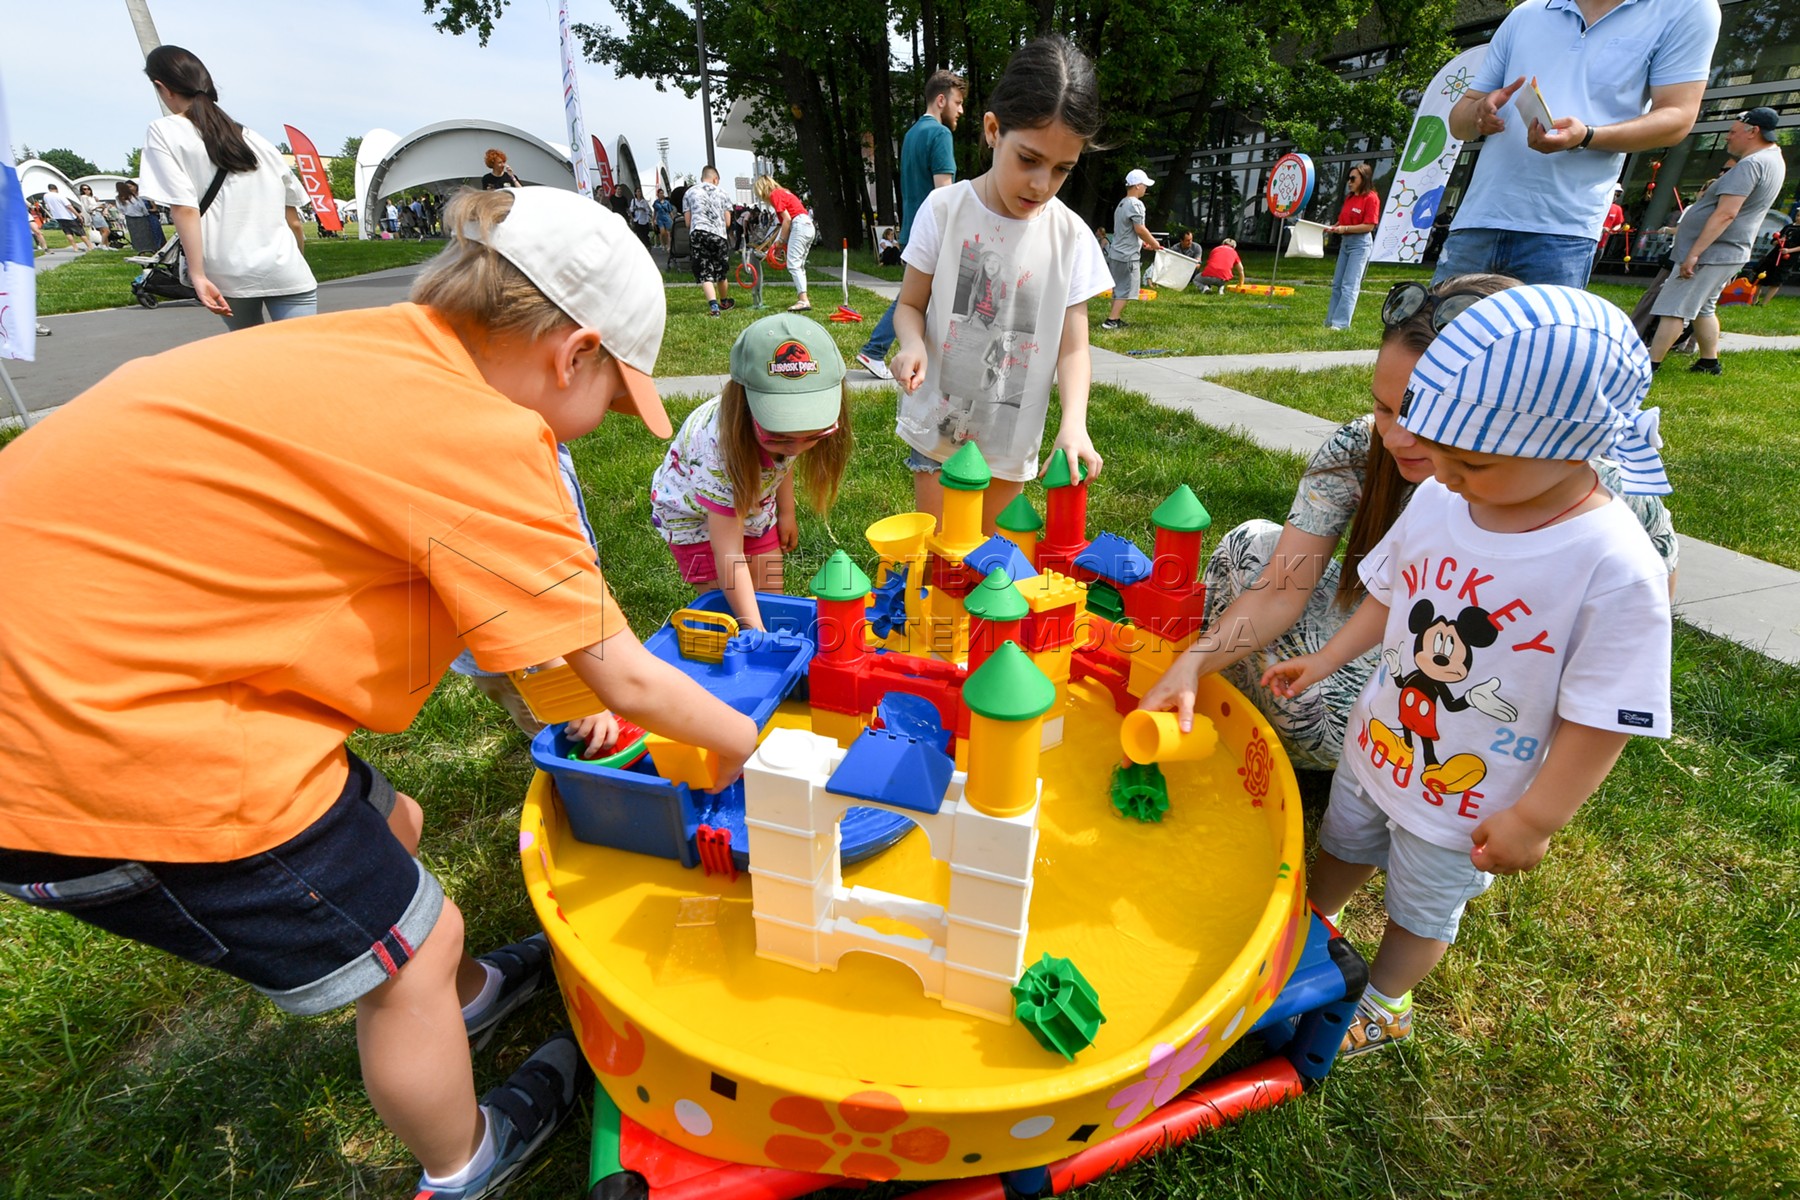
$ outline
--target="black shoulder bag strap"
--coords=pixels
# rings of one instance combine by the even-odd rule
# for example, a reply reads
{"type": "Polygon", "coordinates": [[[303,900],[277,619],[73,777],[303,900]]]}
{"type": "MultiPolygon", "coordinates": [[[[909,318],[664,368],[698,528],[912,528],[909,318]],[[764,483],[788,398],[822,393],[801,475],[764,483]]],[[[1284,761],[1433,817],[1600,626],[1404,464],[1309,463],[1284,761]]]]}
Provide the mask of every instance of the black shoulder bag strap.
{"type": "Polygon", "coordinates": [[[198,210],[200,214],[204,215],[217,196],[228,173],[225,168],[220,168],[215,175],[208,188],[200,200],[198,210]]]}

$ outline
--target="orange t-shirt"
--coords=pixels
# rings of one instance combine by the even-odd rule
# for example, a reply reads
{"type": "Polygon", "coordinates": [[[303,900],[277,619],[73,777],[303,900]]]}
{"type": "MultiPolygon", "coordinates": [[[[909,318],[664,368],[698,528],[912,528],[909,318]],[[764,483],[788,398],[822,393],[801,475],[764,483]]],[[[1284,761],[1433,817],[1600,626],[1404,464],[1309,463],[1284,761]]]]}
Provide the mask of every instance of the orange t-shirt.
{"type": "Polygon", "coordinates": [[[603,581],[558,473],[555,439],[540,417],[488,387],[456,334],[426,308],[405,304],[257,327],[126,364],[0,454],[0,846],[72,855],[170,861],[224,861],[271,849],[314,823],[341,791],[347,770],[342,741],[354,728],[405,729],[465,641],[488,670],[518,669],[596,643],[627,627],[603,581]]]}

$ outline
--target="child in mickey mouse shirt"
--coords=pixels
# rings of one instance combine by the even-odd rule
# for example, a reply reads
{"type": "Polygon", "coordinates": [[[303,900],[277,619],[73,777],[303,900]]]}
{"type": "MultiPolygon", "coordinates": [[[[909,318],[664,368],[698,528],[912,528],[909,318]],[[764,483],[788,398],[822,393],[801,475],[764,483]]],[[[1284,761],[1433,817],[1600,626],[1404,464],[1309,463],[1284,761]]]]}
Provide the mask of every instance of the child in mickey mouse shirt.
{"type": "Polygon", "coordinates": [[[1291,696],[1379,644],[1382,665],[1357,700],[1321,833],[1309,894],[1322,912],[1333,913],[1378,870],[1385,870],[1388,924],[1357,1017],[1340,1053],[1357,1055],[1411,1035],[1411,989],[1433,969],[1454,939],[1464,906],[1501,875],[1529,871],[1543,859],[1551,838],[1602,783],[1632,733],[1668,737],[1671,620],[1665,567],[1626,505],[1603,488],[1587,460],[1598,452],[1619,460],[1624,490],[1659,495],[1670,491],[1658,452],[1657,411],[1639,409],[1652,375],[1643,345],[1622,312],[1587,293],[1557,285],[1504,290],[1471,306],[1445,328],[1413,372],[1394,436],[1415,442],[1433,461],[1435,479],[1420,486],[1401,518],[1361,565],[1368,599],[1321,651],[1271,666],[1264,684],[1291,696]]]}

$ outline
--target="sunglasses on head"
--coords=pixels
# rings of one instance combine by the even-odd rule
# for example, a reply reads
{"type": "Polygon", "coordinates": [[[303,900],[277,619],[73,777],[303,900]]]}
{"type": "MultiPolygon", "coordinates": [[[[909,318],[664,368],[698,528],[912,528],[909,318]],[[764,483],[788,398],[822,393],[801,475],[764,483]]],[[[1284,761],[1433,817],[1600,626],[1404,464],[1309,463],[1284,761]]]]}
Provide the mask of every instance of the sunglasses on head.
{"type": "Polygon", "coordinates": [[[1412,319],[1423,309],[1427,310],[1430,323],[1434,333],[1440,332],[1458,316],[1480,300],[1486,298],[1484,294],[1471,291],[1457,291],[1435,296],[1426,286],[1414,281],[1404,281],[1393,286],[1382,304],[1380,318],[1386,328],[1392,329],[1412,319]]]}

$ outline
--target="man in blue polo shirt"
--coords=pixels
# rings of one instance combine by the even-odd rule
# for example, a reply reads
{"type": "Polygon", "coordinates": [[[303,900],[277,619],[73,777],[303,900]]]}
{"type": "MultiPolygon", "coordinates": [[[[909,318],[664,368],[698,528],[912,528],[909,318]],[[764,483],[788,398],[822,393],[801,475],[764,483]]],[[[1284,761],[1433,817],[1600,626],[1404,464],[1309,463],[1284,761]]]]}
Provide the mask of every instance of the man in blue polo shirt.
{"type": "MultiPolygon", "coordinates": [[[[966,85],[962,78],[947,70],[938,70],[927,81],[925,91],[925,111],[903,138],[901,160],[902,221],[898,238],[903,245],[907,242],[914,216],[932,190],[950,185],[956,180],[952,133],[963,111],[966,85]]],[[[893,317],[896,301],[883,313],[856,360],[876,378],[886,380],[894,378],[884,362],[895,339],[893,317]]]]}
{"type": "Polygon", "coordinates": [[[1493,36],[1485,61],[1450,114],[1450,133],[1463,140],[1486,136],[1475,172],[1443,248],[1433,281],[1473,272],[1497,272],[1535,283],[1585,287],[1607,206],[1627,153],[1674,145],[1690,132],[1704,91],[1720,23],[1718,0],[1528,0],[1509,13],[1493,36]],[[1549,130],[1523,115],[1512,100],[1533,75],[1554,123],[1549,130]]]}

